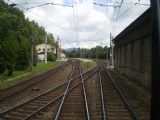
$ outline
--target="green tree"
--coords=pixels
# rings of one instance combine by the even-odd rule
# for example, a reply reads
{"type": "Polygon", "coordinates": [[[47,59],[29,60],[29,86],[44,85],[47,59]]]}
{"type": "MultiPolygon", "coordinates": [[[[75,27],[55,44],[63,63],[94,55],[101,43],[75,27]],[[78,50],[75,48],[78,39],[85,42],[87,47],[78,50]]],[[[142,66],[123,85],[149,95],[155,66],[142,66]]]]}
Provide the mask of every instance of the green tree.
{"type": "Polygon", "coordinates": [[[52,52],[48,52],[47,55],[47,61],[51,61],[52,62],[56,61],[56,55],[52,52]]]}

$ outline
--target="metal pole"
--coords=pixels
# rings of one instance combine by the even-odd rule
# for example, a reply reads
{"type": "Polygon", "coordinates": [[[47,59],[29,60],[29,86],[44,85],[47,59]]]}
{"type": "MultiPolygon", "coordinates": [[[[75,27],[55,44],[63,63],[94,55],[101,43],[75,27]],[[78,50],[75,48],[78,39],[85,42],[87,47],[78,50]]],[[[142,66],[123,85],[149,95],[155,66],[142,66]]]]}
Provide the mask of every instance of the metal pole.
{"type": "Polygon", "coordinates": [[[160,87],[160,1],[158,0],[151,0],[152,17],[152,90],[151,95],[152,93],[151,108],[151,120],[160,120],[160,111],[159,113],[160,109],[160,93],[159,95],[160,87]]]}
{"type": "Polygon", "coordinates": [[[61,48],[60,43],[61,45],[60,37],[59,40],[59,62],[61,59],[61,48]]]}
{"type": "Polygon", "coordinates": [[[57,59],[59,62],[60,58],[60,53],[59,46],[60,48],[59,43],[59,36],[57,36],[58,47],[57,50],[57,59]]]}
{"type": "Polygon", "coordinates": [[[110,32],[110,65],[112,65],[112,57],[111,56],[113,51],[112,50],[112,42],[111,44],[112,40],[112,34],[110,32]]]}
{"type": "Polygon", "coordinates": [[[33,68],[33,43],[31,41],[31,54],[30,67],[31,72],[33,68]]]}
{"type": "Polygon", "coordinates": [[[45,45],[45,62],[47,65],[47,32],[46,32],[45,45]]]}
{"type": "Polygon", "coordinates": [[[30,61],[30,71],[32,71],[33,67],[33,43],[34,39],[33,41],[33,35],[31,35],[31,38],[30,43],[31,41],[30,45],[31,45],[30,48],[31,46],[30,51],[31,56],[30,61]]]}
{"type": "MultiPolygon", "coordinates": [[[[112,40],[112,66],[114,66],[114,51],[113,42],[112,40]]],[[[112,35],[112,39],[113,41],[113,36],[112,35]]]]}

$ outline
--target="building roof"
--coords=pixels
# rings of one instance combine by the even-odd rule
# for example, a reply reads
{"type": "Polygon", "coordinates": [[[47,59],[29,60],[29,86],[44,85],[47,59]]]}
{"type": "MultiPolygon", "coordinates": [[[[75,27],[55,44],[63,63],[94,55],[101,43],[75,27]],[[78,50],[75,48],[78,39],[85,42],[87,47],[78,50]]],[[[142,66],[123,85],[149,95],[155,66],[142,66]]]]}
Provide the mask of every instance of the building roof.
{"type": "Polygon", "coordinates": [[[122,40],[120,39],[131,31],[138,27],[139,25],[143,23],[143,21],[151,17],[151,8],[150,8],[147,10],[139,17],[126,28],[118,35],[113,39],[113,41],[114,43],[119,40],[122,40]]]}
{"type": "MultiPolygon", "coordinates": [[[[36,47],[41,46],[45,46],[46,44],[45,43],[41,43],[41,44],[36,45],[36,47]]],[[[49,47],[55,48],[55,47],[49,44],[46,45],[49,47]]]]}

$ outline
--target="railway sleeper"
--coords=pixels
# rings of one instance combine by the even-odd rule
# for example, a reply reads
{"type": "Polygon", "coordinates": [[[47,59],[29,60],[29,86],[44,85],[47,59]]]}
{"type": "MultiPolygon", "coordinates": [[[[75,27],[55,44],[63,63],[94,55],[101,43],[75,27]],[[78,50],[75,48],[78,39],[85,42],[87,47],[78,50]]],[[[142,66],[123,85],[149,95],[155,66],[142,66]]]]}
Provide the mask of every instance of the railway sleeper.
{"type": "Polygon", "coordinates": [[[2,118],[5,120],[22,120],[22,117],[16,116],[13,117],[13,116],[8,115],[2,118]]]}
{"type": "Polygon", "coordinates": [[[84,112],[73,112],[76,110],[70,110],[72,111],[68,110],[69,112],[70,113],[66,112],[63,112],[62,118],[63,117],[74,117],[72,116],[77,117],[82,117],[82,119],[85,115],[84,112]]]}
{"type": "Polygon", "coordinates": [[[24,113],[24,112],[29,114],[33,113],[33,110],[25,109],[16,109],[15,111],[20,113],[24,113]]]}

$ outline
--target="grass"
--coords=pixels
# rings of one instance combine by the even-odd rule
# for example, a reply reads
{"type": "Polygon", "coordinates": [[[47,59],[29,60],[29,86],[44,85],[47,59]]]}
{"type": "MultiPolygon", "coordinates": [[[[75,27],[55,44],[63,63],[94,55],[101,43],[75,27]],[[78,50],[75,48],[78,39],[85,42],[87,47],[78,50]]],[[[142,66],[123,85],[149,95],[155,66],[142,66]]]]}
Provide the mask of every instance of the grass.
{"type": "Polygon", "coordinates": [[[7,72],[6,74],[7,70],[5,73],[0,76],[0,89],[3,89],[13,85],[20,82],[24,81],[25,79],[26,78],[36,73],[37,73],[50,69],[59,65],[61,63],[59,62],[49,62],[46,64],[43,62],[39,62],[36,67],[35,65],[32,70],[33,71],[28,70],[20,71],[15,71],[14,70],[13,75],[9,76],[7,76],[7,72]]]}
{"type": "Polygon", "coordinates": [[[96,66],[96,63],[93,61],[81,61],[81,62],[83,69],[88,70],[96,66]]]}

